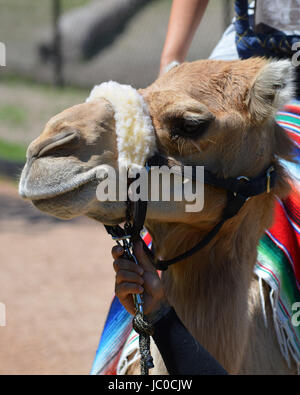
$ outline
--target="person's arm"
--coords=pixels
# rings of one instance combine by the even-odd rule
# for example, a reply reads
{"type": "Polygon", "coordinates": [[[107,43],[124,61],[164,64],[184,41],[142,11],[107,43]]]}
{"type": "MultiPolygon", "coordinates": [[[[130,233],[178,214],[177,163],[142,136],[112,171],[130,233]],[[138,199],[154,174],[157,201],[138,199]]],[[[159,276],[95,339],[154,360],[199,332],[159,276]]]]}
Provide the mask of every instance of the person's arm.
{"type": "Polygon", "coordinates": [[[226,375],[227,373],[223,367],[217,362],[207,350],[203,348],[197,340],[195,340],[185,327],[175,312],[174,308],[171,308],[166,314],[162,315],[160,319],[154,324],[154,332],[153,339],[159,350],[169,374],[174,375],[226,375]]]}
{"type": "Polygon", "coordinates": [[[193,337],[188,331],[178,317],[174,309],[169,304],[165,295],[161,281],[149,257],[145,253],[143,249],[142,244],[138,243],[135,247],[135,254],[140,265],[126,259],[122,258],[123,250],[120,246],[113,247],[112,254],[114,259],[114,268],[116,272],[116,277],[115,292],[121,303],[130,314],[135,314],[135,309],[132,294],[143,294],[144,304],[144,313],[149,322],[153,324],[154,330],[153,339],[157,346],[163,359],[169,374],[176,375],[180,374],[209,375],[223,375],[227,373],[223,368],[193,337]]]}
{"type": "Polygon", "coordinates": [[[160,69],[160,73],[162,73],[166,66],[173,61],[183,62],[185,58],[195,33],[204,14],[209,0],[173,0],[169,21],[167,34],[161,58],[160,69]]]}

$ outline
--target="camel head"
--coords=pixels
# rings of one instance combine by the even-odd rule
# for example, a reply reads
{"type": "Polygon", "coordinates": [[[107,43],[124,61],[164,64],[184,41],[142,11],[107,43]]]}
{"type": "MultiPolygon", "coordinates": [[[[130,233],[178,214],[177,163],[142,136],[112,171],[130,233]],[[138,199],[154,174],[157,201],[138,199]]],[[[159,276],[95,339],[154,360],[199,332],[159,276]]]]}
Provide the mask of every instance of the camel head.
{"type": "MultiPolygon", "coordinates": [[[[264,59],[255,58],[242,61],[214,61],[206,60],[182,64],[159,78],[151,86],[138,92],[128,91],[116,99],[106,86],[95,91],[87,102],[65,110],[51,119],[40,136],[30,144],[27,153],[27,161],[22,173],[19,189],[21,197],[31,200],[37,208],[50,214],[65,219],[86,215],[106,224],[115,224],[125,220],[125,202],[101,202],[97,200],[96,189],[99,182],[96,175],[99,165],[109,165],[117,170],[121,161],[136,161],[142,166],[146,158],[156,150],[175,163],[204,165],[207,169],[221,177],[255,176],[273,162],[290,156],[291,144],[274,119],[275,113],[293,96],[293,71],[290,61],[268,61],[264,59]],[[123,139],[126,128],[136,129],[129,145],[123,139]],[[132,159],[129,152],[133,152],[132,159]]],[[[205,208],[196,215],[184,211],[184,202],[148,202],[148,219],[175,222],[215,221],[225,201],[225,192],[209,186],[205,188],[205,208]]],[[[283,183],[279,180],[276,193],[281,193],[283,183]]]]}

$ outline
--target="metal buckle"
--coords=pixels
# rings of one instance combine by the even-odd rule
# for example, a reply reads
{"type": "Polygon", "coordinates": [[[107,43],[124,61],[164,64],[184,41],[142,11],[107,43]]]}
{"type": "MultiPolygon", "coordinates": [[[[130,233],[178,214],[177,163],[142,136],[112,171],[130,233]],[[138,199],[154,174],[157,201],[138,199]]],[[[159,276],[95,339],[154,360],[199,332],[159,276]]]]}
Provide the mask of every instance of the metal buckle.
{"type": "MultiPolygon", "coordinates": [[[[244,180],[248,182],[251,181],[249,180],[251,179],[246,176],[240,176],[235,179],[237,180],[244,180]]],[[[236,196],[237,196],[237,192],[233,192],[233,195],[236,196]]],[[[250,198],[249,196],[246,201],[250,198]]]]}
{"type": "Polygon", "coordinates": [[[270,193],[271,189],[271,173],[275,170],[274,167],[275,166],[271,166],[267,171],[267,193],[270,193]]]}
{"type": "Polygon", "coordinates": [[[247,181],[251,181],[249,180],[251,179],[246,176],[240,176],[235,179],[237,180],[242,180],[240,179],[247,181]]]}

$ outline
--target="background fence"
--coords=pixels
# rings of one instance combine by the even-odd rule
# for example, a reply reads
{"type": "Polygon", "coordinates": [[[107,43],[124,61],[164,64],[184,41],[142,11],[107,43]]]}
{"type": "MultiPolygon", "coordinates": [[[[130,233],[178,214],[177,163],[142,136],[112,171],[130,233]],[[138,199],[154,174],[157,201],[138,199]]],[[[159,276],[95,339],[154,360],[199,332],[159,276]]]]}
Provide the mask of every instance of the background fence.
{"type": "MultiPolygon", "coordinates": [[[[92,3],[100,3],[104,6],[99,8],[99,18],[101,22],[101,12],[108,12],[107,8],[110,3],[112,11],[116,2],[125,2],[129,0],[51,0],[0,0],[0,40],[7,45],[7,66],[4,72],[17,74],[30,77],[39,81],[54,82],[61,85],[63,79],[68,84],[87,87],[105,80],[112,79],[132,84],[137,87],[143,87],[152,82],[157,75],[160,56],[166,32],[171,4],[171,0],[134,0],[143,3],[143,7],[133,6],[132,10],[137,9],[136,13],[131,10],[132,17],[127,17],[127,22],[122,25],[122,29],[116,32],[110,31],[111,39],[105,47],[89,59],[65,59],[65,53],[69,53],[71,44],[64,47],[64,36],[59,34],[57,21],[60,15],[76,13],[76,8],[81,7],[87,8],[92,3]],[[47,49],[42,45],[51,43],[52,56],[47,56],[47,49]]],[[[189,52],[188,59],[193,60],[207,57],[217,42],[232,16],[232,0],[210,0],[209,6],[189,52]]],[[[67,27],[74,37],[80,33],[83,23],[74,17],[72,22],[66,20],[67,27]]],[[[113,19],[117,21],[120,16],[115,15],[113,19]]],[[[112,23],[106,25],[108,30],[112,23]]]]}

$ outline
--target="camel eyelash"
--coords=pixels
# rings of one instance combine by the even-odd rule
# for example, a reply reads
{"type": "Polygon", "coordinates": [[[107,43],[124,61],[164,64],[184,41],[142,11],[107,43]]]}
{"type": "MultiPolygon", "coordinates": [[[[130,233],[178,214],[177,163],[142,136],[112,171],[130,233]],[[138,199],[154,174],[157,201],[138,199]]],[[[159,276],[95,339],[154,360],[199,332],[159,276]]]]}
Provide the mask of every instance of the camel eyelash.
{"type": "Polygon", "coordinates": [[[180,118],[172,120],[170,128],[170,136],[173,141],[178,141],[180,138],[185,140],[189,139],[193,140],[203,136],[208,129],[211,123],[211,120],[192,120],[180,118]]]}

